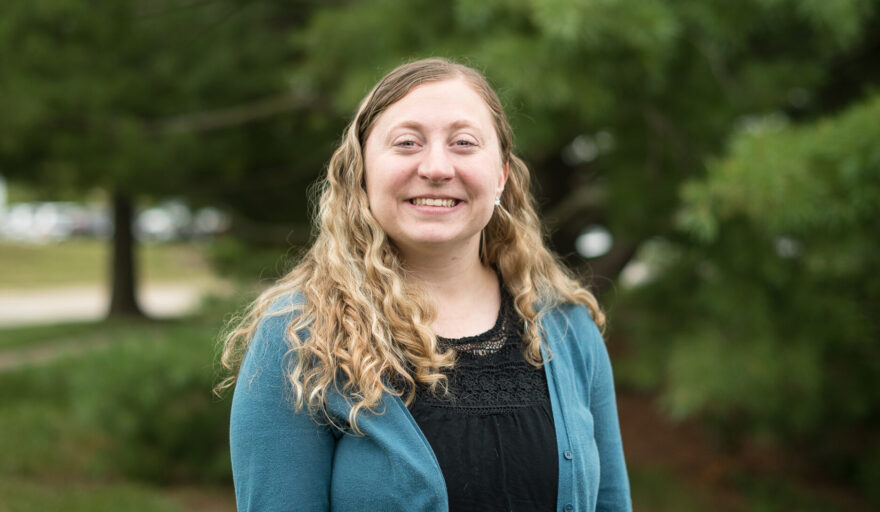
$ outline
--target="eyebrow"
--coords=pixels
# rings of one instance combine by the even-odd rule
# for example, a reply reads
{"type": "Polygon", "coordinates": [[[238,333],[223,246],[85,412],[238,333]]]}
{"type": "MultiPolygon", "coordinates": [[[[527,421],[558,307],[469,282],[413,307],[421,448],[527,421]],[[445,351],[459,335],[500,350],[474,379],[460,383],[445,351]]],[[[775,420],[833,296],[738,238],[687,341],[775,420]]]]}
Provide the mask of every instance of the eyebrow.
{"type": "MultiPolygon", "coordinates": [[[[403,121],[392,126],[389,131],[401,128],[421,129],[425,126],[418,121],[412,120],[403,121]]],[[[464,119],[460,119],[452,122],[447,126],[451,129],[470,128],[476,128],[476,125],[472,122],[464,119]]]]}

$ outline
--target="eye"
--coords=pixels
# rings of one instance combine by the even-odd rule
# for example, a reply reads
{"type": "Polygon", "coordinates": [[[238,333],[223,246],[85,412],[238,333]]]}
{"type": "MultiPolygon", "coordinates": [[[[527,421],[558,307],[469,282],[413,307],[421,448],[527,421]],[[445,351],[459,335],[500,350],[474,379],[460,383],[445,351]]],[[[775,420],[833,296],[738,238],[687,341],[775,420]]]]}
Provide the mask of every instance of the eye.
{"type": "Polygon", "coordinates": [[[454,142],[454,145],[460,147],[476,147],[477,145],[475,142],[469,139],[463,138],[464,139],[459,139],[454,142]]]}
{"type": "Polygon", "coordinates": [[[413,139],[402,139],[395,142],[394,145],[396,147],[407,149],[413,148],[417,146],[417,141],[413,139]]]}

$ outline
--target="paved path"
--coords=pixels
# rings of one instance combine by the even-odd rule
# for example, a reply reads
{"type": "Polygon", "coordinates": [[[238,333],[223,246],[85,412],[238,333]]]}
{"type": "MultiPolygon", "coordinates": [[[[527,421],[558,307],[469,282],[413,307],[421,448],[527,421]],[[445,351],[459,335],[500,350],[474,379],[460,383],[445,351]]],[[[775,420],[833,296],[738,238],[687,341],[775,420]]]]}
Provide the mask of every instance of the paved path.
{"type": "MultiPolygon", "coordinates": [[[[69,321],[79,321],[98,320],[106,314],[109,302],[109,295],[105,287],[96,285],[80,285],[66,287],[22,290],[0,289],[0,328],[5,327],[69,321]]],[[[169,284],[148,284],[141,287],[139,298],[141,306],[148,315],[156,317],[171,317],[189,313],[198,306],[202,296],[213,288],[209,284],[189,283],[173,283],[169,284]]]]}

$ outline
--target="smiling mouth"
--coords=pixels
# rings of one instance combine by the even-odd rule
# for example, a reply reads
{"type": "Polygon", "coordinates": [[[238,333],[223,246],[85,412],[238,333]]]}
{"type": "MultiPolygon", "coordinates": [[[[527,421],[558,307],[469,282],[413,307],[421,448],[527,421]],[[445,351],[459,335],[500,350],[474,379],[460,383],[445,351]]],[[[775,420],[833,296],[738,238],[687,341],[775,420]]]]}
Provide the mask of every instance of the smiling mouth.
{"type": "Polygon", "coordinates": [[[423,198],[415,198],[409,200],[410,203],[417,206],[451,207],[455,206],[460,202],[455,199],[423,198]]]}

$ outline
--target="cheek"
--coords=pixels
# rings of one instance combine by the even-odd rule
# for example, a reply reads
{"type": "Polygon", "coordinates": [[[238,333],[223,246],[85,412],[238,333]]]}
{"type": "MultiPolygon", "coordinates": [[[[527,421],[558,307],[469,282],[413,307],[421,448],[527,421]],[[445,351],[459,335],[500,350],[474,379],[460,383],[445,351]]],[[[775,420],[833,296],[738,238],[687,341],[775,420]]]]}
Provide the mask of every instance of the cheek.
{"type": "Polygon", "coordinates": [[[371,201],[391,203],[396,203],[404,199],[405,191],[409,188],[413,174],[408,171],[409,167],[398,159],[387,158],[374,161],[372,167],[365,171],[365,177],[367,193],[371,201]]]}
{"type": "Polygon", "coordinates": [[[380,182],[380,175],[376,170],[382,168],[378,160],[374,149],[370,147],[370,139],[368,139],[364,149],[363,172],[363,180],[368,199],[372,205],[373,198],[377,191],[377,186],[380,182]]]}
{"type": "Polygon", "coordinates": [[[365,172],[364,180],[364,184],[367,197],[369,203],[371,204],[373,203],[373,199],[375,192],[375,181],[372,177],[370,173],[365,172]]]}
{"type": "Polygon", "coordinates": [[[475,191],[478,191],[480,195],[490,197],[493,202],[500,184],[503,182],[503,172],[500,168],[499,164],[493,159],[488,159],[473,168],[473,172],[469,174],[467,179],[470,183],[471,188],[475,191]]]}
{"type": "Polygon", "coordinates": [[[383,168],[375,159],[365,159],[364,176],[364,183],[368,199],[371,205],[377,200],[383,188],[383,178],[382,173],[377,170],[383,168]]]}
{"type": "Polygon", "coordinates": [[[373,160],[365,171],[365,184],[368,206],[376,220],[383,224],[389,217],[393,217],[399,201],[397,191],[401,189],[401,185],[394,172],[389,172],[389,167],[382,162],[373,160]]]}

